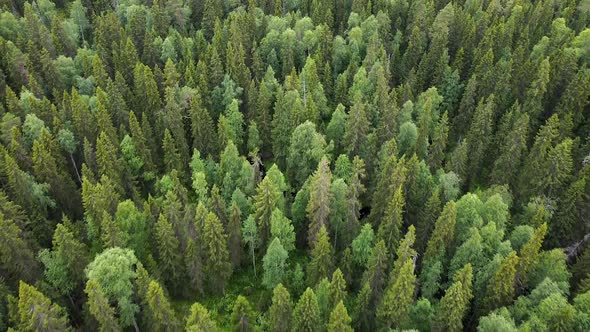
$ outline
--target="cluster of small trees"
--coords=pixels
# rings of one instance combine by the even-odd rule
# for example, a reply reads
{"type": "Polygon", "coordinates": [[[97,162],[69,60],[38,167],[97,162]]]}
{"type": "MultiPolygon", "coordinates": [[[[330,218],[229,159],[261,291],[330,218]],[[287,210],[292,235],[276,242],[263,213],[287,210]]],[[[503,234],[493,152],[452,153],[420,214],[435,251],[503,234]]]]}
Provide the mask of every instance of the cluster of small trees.
{"type": "Polygon", "coordinates": [[[586,220],[590,205],[590,28],[590,10],[585,1],[387,0],[278,0],[30,1],[0,0],[0,309],[0,330],[35,331],[96,330],[213,331],[217,329],[287,331],[369,331],[383,329],[511,331],[522,330],[561,331],[590,330],[590,249],[583,240],[590,227],[586,220]],[[237,280],[246,276],[248,288],[237,280]]]}

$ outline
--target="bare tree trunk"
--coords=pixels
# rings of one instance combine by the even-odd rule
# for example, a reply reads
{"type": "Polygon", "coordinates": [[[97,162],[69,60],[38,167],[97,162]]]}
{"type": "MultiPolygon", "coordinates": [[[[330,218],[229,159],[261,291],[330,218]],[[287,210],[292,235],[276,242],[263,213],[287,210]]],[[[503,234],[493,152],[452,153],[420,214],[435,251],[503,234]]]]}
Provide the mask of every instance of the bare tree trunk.
{"type": "Polygon", "coordinates": [[[82,181],[76,164],[72,154],[70,152],[70,159],[74,167],[79,183],[82,184],[82,181]]]}
{"type": "Polygon", "coordinates": [[[566,257],[568,264],[572,264],[577,256],[579,256],[581,252],[584,248],[585,244],[590,241],[590,233],[588,233],[579,241],[563,249],[566,255],[566,257]]]}

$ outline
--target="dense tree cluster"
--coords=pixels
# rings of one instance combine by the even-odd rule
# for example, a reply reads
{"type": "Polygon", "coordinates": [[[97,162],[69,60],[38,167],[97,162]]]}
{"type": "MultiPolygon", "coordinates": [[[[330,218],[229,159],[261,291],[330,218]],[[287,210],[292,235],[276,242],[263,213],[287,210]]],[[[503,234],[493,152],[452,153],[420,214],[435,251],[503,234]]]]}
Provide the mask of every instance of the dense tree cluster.
{"type": "Polygon", "coordinates": [[[430,331],[589,331],[590,322],[590,1],[586,0],[458,0],[119,0],[0,0],[0,330],[20,331],[348,331],[405,330],[430,331]]]}

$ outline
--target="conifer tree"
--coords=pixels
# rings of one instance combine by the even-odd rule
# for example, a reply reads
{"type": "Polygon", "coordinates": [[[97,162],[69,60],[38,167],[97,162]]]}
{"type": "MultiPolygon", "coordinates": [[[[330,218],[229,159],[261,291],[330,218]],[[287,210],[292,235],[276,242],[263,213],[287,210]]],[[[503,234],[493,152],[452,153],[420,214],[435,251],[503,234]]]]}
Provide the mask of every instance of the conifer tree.
{"type": "Polygon", "coordinates": [[[440,216],[436,221],[432,235],[429,240],[425,252],[423,261],[426,262],[439,259],[444,256],[446,252],[450,249],[454,239],[454,235],[457,212],[456,203],[452,201],[445,205],[440,216]]]}
{"type": "Polygon", "coordinates": [[[346,289],[346,282],[340,268],[337,268],[332,275],[332,277],[329,288],[330,308],[334,308],[340,301],[345,301],[347,296],[346,289]]]}
{"type": "Polygon", "coordinates": [[[349,316],[345,307],[342,301],[339,301],[330,315],[330,319],[329,321],[327,330],[330,332],[337,332],[341,331],[346,332],[352,332],[353,330],[350,325],[352,320],[349,316]]]}
{"type": "Polygon", "coordinates": [[[110,306],[109,302],[97,282],[93,280],[88,280],[85,291],[88,297],[88,303],[90,312],[98,322],[100,331],[120,331],[121,329],[118,324],[115,315],[115,310],[110,306]]]}
{"type": "Polygon", "coordinates": [[[269,327],[270,330],[280,332],[284,332],[291,331],[292,318],[293,312],[293,304],[288,290],[280,283],[274,288],[273,292],[272,303],[269,309],[268,315],[269,327]]]}
{"type": "Polygon", "coordinates": [[[414,293],[416,285],[416,277],[414,273],[414,264],[412,259],[408,259],[402,266],[394,284],[387,291],[384,295],[380,305],[377,309],[377,316],[382,322],[386,326],[394,325],[398,328],[404,328],[407,324],[410,311],[414,301],[414,293]]]}
{"type": "Polygon", "coordinates": [[[508,256],[503,259],[498,269],[493,275],[489,281],[486,288],[485,298],[483,300],[484,310],[490,310],[510,304],[513,300],[515,293],[515,280],[519,262],[519,258],[513,250],[508,256]]]}
{"type": "Polygon", "coordinates": [[[189,287],[200,294],[203,294],[204,290],[204,280],[205,280],[202,251],[203,251],[203,247],[199,240],[195,241],[191,238],[188,242],[186,250],[184,257],[186,272],[188,276],[189,283],[189,287]]]}
{"type": "Polygon", "coordinates": [[[176,319],[175,314],[168,299],[166,297],[160,285],[155,281],[150,281],[147,296],[147,301],[150,314],[153,323],[152,328],[156,331],[173,331],[178,329],[178,323],[176,319]]]}
{"type": "Polygon", "coordinates": [[[239,295],[236,300],[233,307],[232,316],[233,330],[241,332],[255,331],[255,319],[254,312],[249,303],[247,299],[241,295],[239,295]]]}
{"type": "Polygon", "coordinates": [[[190,313],[187,319],[186,326],[186,331],[190,331],[193,332],[197,331],[208,332],[212,332],[217,331],[217,327],[215,321],[211,318],[208,310],[203,306],[199,303],[194,303],[190,309],[190,313]]]}
{"type": "Polygon", "coordinates": [[[358,96],[354,101],[347,118],[347,121],[343,139],[345,148],[350,157],[358,155],[364,156],[367,142],[367,136],[369,133],[370,127],[370,123],[365,109],[366,107],[362,100],[358,96]]]}
{"type": "Polygon", "coordinates": [[[469,309],[471,300],[473,296],[472,285],[473,273],[471,264],[467,263],[462,269],[457,272],[453,278],[453,283],[446,291],[439,305],[434,321],[434,328],[442,330],[455,331],[459,331],[463,330],[463,320],[469,309]]]}
{"type": "Polygon", "coordinates": [[[18,291],[19,294],[17,307],[18,313],[15,317],[18,330],[31,331],[65,331],[69,329],[69,324],[66,312],[58,305],[51,302],[51,300],[33,286],[31,286],[20,280],[18,291]]]}
{"type": "Polygon", "coordinates": [[[294,310],[293,325],[294,330],[308,332],[321,330],[320,325],[320,318],[318,302],[314,291],[308,287],[297,303],[294,310]]]}
{"type": "Polygon", "coordinates": [[[401,187],[398,187],[388,205],[383,218],[380,223],[377,235],[377,240],[383,240],[387,245],[388,252],[393,252],[398,245],[398,243],[401,237],[401,229],[403,222],[403,218],[402,216],[405,203],[401,187]]]}
{"type": "Polygon", "coordinates": [[[526,114],[515,115],[510,132],[506,133],[504,137],[498,137],[501,139],[499,157],[495,160],[491,176],[492,183],[503,184],[501,183],[514,184],[517,169],[519,169],[522,158],[526,150],[526,142],[528,137],[529,125],[529,116],[526,114]]]}
{"type": "Polygon", "coordinates": [[[157,251],[160,266],[166,281],[169,287],[173,288],[180,286],[178,283],[180,276],[179,270],[181,260],[181,256],[179,255],[180,245],[172,226],[164,214],[160,214],[155,227],[155,235],[157,246],[157,251]]]}
{"type": "Polygon", "coordinates": [[[205,252],[207,258],[205,266],[205,271],[208,276],[209,283],[214,290],[218,292],[225,293],[225,289],[227,281],[232,273],[232,269],[229,255],[227,247],[227,236],[224,231],[221,223],[215,214],[210,212],[205,219],[204,230],[204,241],[206,248],[205,252]]]}
{"type": "Polygon", "coordinates": [[[256,190],[256,192],[253,198],[254,204],[254,212],[253,216],[258,228],[258,233],[262,243],[264,243],[270,238],[272,213],[278,206],[279,195],[278,190],[270,178],[265,178],[259,184],[256,190]]]}
{"type": "Polygon", "coordinates": [[[474,170],[479,170],[490,143],[490,138],[492,135],[494,114],[495,110],[495,102],[494,95],[490,95],[485,102],[481,99],[476,109],[466,137],[468,143],[469,157],[469,168],[473,171],[470,175],[470,179],[473,180],[477,177],[477,173],[474,173],[474,170]]]}
{"type": "Polygon", "coordinates": [[[380,240],[374,247],[371,255],[367,263],[367,267],[362,277],[362,283],[367,284],[371,291],[370,300],[369,304],[374,305],[380,302],[386,282],[388,261],[388,255],[387,248],[384,241],[380,240]]]}
{"type": "Polygon", "coordinates": [[[539,257],[539,251],[542,247],[544,238],[547,231],[547,224],[544,223],[536,229],[535,232],[531,238],[521,249],[516,272],[518,284],[522,287],[526,287],[528,283],[530,273],[538,263],[539,257]]]}
{"type": "Polygon", "coordinates": [[[228,249],[230,253],[232,265],[234,269],[238,268],[241,264],[242,248],[242,232],[241,228],[242,226],[241,211],[237,203],[233,202],[230,212],[230,220],[227,228],[228,230],[228,249]]]}
{"type": "Polygon", "coordinates": [[[309,201],[306,211],[310,220],[308,234],[308,240],[309,246],[313,248],[318,237],[319,230],[323,227],[327,228],[330,211],[330,201],[332,196],[330,191],[331,173],[328,160],[324,157],[318,165],[318,167],[311,180],[310,186],[309,201]]]}
{"type": "Polygon", "coordinates": [[[325,226],[322,226],[318,233],[317,240],[314,245],[311,254],[312,259],[308,266],[308,285],[316,285],[321,280],[328,277],[332,273],[333,267],[333,263],[334,250],[330,242],[325,226]]]}

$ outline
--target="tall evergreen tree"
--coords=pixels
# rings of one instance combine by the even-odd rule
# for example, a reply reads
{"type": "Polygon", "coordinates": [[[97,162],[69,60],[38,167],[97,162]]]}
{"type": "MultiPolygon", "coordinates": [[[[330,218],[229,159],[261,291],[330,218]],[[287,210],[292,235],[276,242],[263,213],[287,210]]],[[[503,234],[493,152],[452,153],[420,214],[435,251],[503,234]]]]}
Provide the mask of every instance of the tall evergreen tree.
{"type": "Polygon", "coordinates": [[[327,330],[330,332],[335,332],[339,331],[348,332],[352,332],[353,330],[350,324],[352,320],[349,316],[345,306],[341,300],[336,306],[330,315],[330,319],[329,321],[327,330]]]}
{"type": "Polygon", "coordinates": [[[233,330],[241,332],[255,331],[255,319],[254,312],[249,303],[247,299],[241,295],[239,295],[236,300],[233,307],[232,316],[233,330]]]}
{"type": "Polygon", "coordinates": [[[295,307],[294,311],[293,328],[298,331],[319,331],[321,330],[318,301],[314,292],[309,286],[300,298],[295,307]]]}
{"type": "Polygon", "coordinates": [[[273,292],[272,303],[269,309],[268,315],[269,325],[269,329],[273,331],[283,332],[290,331],[291,329],[293,310],[293,304],[288,290],[280,283],[274,288],[273,292]]]}
{"type": "Polygon", "coordinates": [[[472,285],[473,272],[471,264],[467,263],[462,269],[457,272],[453,278],[453,283],[446,291],[439,305],[434,321],[434,328],[442,330],[457,331],[463,330],[463,321],[470,308],[470,302],[473,296],[472,285]]]}
{"type": "Polygon", "coordinates": [[[306,209],[310,221],[308,233],[308,240],[309,246],[313,248],[318,237],[318,233],[322,227],[327,228],[330,211],[330,206],[331,194],[330,189],[331,177],[331,173],[328,160],[324,157],[320,162],[317,169],[312,178],[310,185],[309,202],[306,209]]]}
{"type": "Polygon", "coordinates": [[[208,277],[208,282],[213,289],[218,292],[225,293],[225,288],[228,280],[232,273],[232,269],[229,255],[227,247],[227,236],[224,231],[221,223],[215,214],[210,212],[205,219],[204,230],[204,242],[206,247],[205,251],[207,259],[205,265],[205,270],[208,277]]]}
{"type": "Polygon", "coordinates": [[[308,285],[316,285],[321,280],[328,277],[332,273],[334,261],[333,263],[334,250],[330,242],[329,236],[325,227],[323,225],[318,232],[317,240],[314,245],[311,254],[312,259],[308,266],[308,285]]]}

